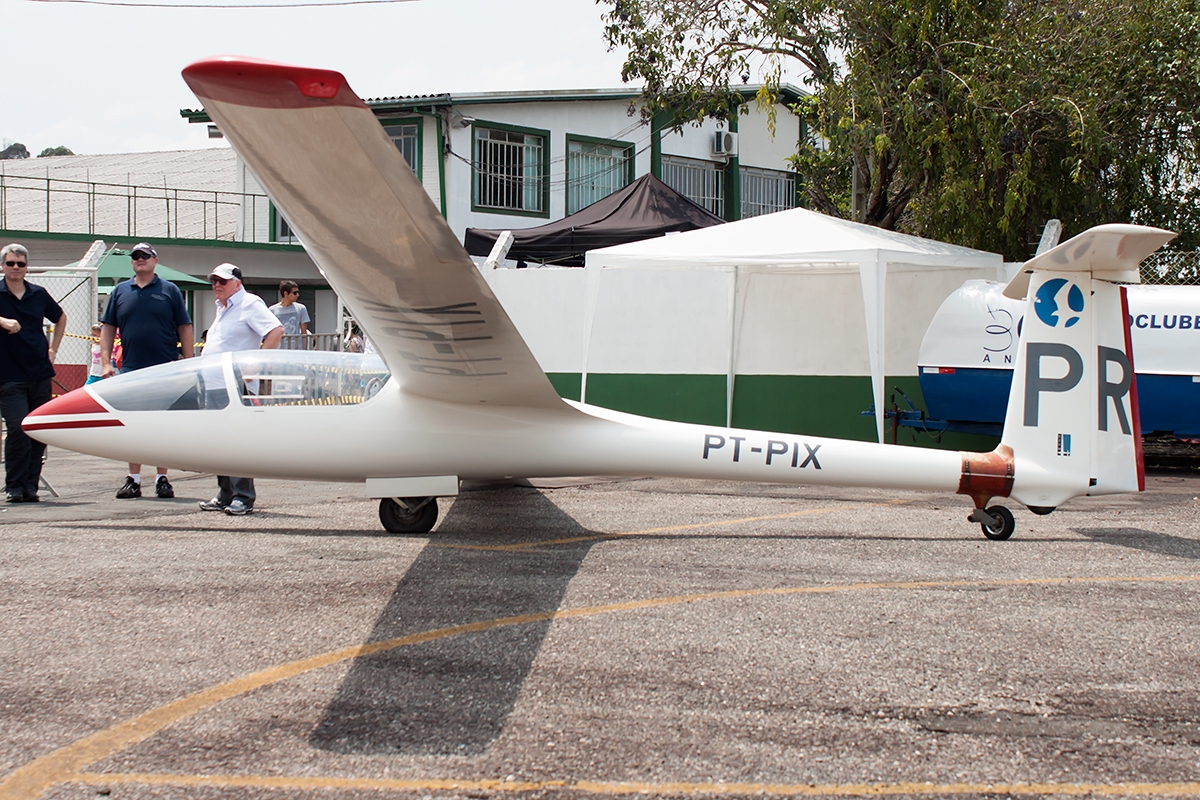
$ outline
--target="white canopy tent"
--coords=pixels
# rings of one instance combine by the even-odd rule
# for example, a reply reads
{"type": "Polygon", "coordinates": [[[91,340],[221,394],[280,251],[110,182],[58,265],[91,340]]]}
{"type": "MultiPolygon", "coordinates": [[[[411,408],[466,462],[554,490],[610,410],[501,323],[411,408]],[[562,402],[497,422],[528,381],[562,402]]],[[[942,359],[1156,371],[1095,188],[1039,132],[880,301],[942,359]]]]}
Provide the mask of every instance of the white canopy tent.
{"type": "MultiPolygon", "coordinates": [[[[604,269],[675,270],[708,270],[728,273],[728,313],[729,345],[727,399],[727,425],[731,418],[738,330],[748,281],[753,273],[844,273],[857,271],[860,276],[867,348],[875,409],[883,409],[886,281],[889,270],[909,272],[963,270],[955,286],[970,278],[981,277],[1003,279],[1003,261],[1000,255],[897,233],[801,209],[793,209],[699,230],[590,251],[586,254],[587,284],[583,389],[586,393],[587,353],[601,274],[604,269]]],[[[877,440],[883,441],[883,415],[876,413],[877,440]]]]}

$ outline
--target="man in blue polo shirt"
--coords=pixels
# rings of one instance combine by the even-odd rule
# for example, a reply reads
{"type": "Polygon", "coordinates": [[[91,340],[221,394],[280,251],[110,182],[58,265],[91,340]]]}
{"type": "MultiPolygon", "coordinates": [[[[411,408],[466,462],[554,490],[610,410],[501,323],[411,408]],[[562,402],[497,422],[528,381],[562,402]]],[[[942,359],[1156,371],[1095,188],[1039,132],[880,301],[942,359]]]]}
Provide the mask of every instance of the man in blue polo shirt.
{"type": "MultiPolygon", "coordinates": [[[[120,283],[114,288],[102,318],[101,345],[102,378],[114,374],[111,358],[116,331],[120,331],[123,356],[122,371],[135,370],[177,360],[181,352],[185,359],[193,356],[193,324],[187,312],[182,293],[176,285],[162,279],[154,273],[158,262],[156,248],[145,242],[135,245],[130,254],[134,278],[120,283]]],[[[121,499],[141,498],[141,465],[130,463],[127,480],[115,496],[121,499]]],[[[156,496],[160,498],[174,498],[174,492],[167,475],[168,467],[157,467],[156,496]]]]}
{"type": "Polygon", "coordinates": [[[39,502],[38,491],[45,445],[27,436],[20,425],[27,413],[51,400],[51,381],[55,374],[53,363],[66,327],[66,314],[44,288],[25,281],[28,265],[28,252],[23,246],[13,243],[0,250],[4,280],[0,287],[0,409],[7,428],[5,450],[6,493],[8,503],[39,502]],[[48,344],[43,328],[43,319],[54,323],[53,342],[48,344]]]}

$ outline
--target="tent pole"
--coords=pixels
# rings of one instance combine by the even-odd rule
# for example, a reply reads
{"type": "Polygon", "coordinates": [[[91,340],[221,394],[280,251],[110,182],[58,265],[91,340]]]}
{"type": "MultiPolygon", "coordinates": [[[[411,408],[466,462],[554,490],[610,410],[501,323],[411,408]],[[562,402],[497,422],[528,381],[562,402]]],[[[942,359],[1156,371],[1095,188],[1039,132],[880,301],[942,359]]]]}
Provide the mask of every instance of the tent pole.
{"type": "Polygon", "coordinates": [[[587,386],[589,358],[598,296],[598,287],[602,267],[590,265],[585,263],[585,312],[583,349],[581,369],[580,402],[587,403],[587,386]]]}
{"type": "Polygon", "coordinates": [[[726,409],[725,425],[728,429],[732,427],[732,418],[734,394],[734,387],[736,376],[737,330],[737,308],[740,267],[735,265],[730,273],[728,317],[729,346],[727,364],[726,409]]]}
{"type": "Polygon", "coordinates": [[[885,443],[883,422],[885,410],[883,406],[884,386],[884,349],[885,312],[884,308],[887,264],[881,259],[877,250],[873,262],[860,261],[860,276],[863,296],[873,399],[878,443],[885,443]]]}

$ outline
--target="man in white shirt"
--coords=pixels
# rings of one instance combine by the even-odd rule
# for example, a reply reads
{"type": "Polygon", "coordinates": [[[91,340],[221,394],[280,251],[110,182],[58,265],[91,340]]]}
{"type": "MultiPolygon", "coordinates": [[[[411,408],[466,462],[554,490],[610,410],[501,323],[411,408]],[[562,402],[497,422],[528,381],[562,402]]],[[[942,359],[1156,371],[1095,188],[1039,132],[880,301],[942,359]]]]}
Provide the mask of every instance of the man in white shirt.
{"type": "MultiPolygon", "coordinates": [[[[216,297],[217,317],[208,330],[202,357],[208,357],[234,351],[278,348],[283,332],[283,326],[260,297],[243,290],[241,269],[234,265],[226,263],[218,266],[208,276],[213,292],[216,297]]],[[[204,511],[221,511],[233,515],[243,515],[252,512],[256,497],[253,478],[218,476],[218,495],[198,505],[204,511]]]]}

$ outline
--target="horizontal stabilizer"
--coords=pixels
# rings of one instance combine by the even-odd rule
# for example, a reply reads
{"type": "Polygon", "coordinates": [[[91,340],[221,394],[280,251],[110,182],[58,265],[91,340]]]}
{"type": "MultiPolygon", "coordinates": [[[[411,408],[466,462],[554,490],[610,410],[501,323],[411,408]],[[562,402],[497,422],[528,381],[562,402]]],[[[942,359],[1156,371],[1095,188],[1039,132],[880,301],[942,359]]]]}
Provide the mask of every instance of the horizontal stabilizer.
{"type": "Polygon", "coordinates": [[[1141,281],[1138,266],[1142,260],[1175,237],[1176,233],[1158,228],[1128,224],[1107,224],[1094,227],[1075,237],[1026,262],[1005,288],[1003,295],[1013,299],[1025,299],[1033,271],[1049,271],[1061,273],[1090,272],[1093,278],[1113,282],[1137,283],[1141,281]]]}

